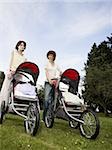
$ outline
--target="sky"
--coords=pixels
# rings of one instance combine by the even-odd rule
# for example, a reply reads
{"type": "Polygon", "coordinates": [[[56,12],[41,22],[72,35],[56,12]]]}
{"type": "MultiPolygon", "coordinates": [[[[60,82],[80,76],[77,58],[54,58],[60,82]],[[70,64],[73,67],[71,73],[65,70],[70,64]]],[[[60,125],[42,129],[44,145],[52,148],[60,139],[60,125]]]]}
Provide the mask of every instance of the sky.
{"type": "Polygon", "coordinates": [[[28,60],[33,62],[37,64],[40,70],[40,74],[38,80],[38,84],[44,84],[45,77],[45,73],[44,68],[47,60],[46,53],[50,50],[55,50],[57,54],[56,62],[60,67],[62,71],[63,71],[69,68],[73,68],[77,70],[80,74],[82,79],[84,75],[84,63],[86,63],[88,54],[89,53],[94,42],[97,44],[99,44],[106,39],[106,37],[111,35],[112,31],[112,0],[0,0],[0,71],[4,71],[6,73],[8,69],[10,60],[10,54],[15,47],[16,43],[20,40],[24,40],[27,44],[25,52],[25,55],[28,60]]]}

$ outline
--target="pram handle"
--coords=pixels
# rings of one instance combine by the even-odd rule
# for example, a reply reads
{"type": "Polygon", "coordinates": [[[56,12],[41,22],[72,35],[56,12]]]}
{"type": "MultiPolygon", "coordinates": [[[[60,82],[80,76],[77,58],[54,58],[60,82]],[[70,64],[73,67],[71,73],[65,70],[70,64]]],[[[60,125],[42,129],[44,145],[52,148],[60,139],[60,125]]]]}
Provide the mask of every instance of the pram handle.
{"type": "Polygon", "coordinates": [[[50,80],[59,80],[59,78],[53,78],[50,80]]]}
{"type": "Polygon", "coordinates": [[[60,81],[60,78],[53,78],[51,79],[53,83],[52,84],[55,88],[55,90],[58,86],[60,81]]]}

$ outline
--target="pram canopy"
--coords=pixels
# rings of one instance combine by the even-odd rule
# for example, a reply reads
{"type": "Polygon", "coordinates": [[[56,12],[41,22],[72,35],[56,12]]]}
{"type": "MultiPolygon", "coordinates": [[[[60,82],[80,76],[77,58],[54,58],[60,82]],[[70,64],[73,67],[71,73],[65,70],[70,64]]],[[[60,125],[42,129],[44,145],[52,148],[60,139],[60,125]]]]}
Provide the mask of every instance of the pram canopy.
{"type": "Polygon", "coordinates": [[[39,74],[39,69],[37,65],[35,63],[31,62],[25,62],[21,64],[20,64],[16,70],[15,74],[19,72],[24,72],[29,74],[33,77],[35,86],[36,84],[36,82],[38,78],[39,74]]]}
{"type": "Polygon", "coordinates": [[[62,75],[61,78],[61,82],[66,83],[64,84],[69,84],[69,92],[71,92],[75,94],[78,92],[78,86],[80,78],[80,76],[77,70],[73,69],[70,68],[70,69],[65,70],[62,75]]]}

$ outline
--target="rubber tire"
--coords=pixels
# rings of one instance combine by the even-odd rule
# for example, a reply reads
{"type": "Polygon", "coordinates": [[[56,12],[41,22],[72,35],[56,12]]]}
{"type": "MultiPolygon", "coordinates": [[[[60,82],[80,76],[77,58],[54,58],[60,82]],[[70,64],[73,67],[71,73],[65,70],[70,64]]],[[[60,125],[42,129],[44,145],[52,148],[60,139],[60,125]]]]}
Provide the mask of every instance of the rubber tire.
{"type": "Polygon", "coordinates": [[[24,123],[25,131],[29,134],[33,136],[35,136],[39,128],[40,124],[40,116],[39,111],[35,104],[33,104],[29,105],[29,106],[26,113],[27,117],[28,117],[29,114],[28,114],[31,109],[33,108],[35,110],[33,111],[35,118],[35,124],[33,129],[31,132],[28,128],[28,124],[29,126],[28,121],[25,120],[24,123]]]}
{"type": "Polygon", "coordinates": [[[48,107],[45,114],[45,118],[44,123],[45,121],[45,126],[48,128],[52,128],[54,123],[54,116],[53,107],[49,106],[48,107]],[[50,122],[48,122],[49,120],[50,119],[50,122]],[[49,117],[50,117],[51,118],[49,118],[49,117]]]}
{"type": "Polygon", "coordinates": [[[4,123],[3,122],[3,120],[5,113],[5,101],[2,101],[1,105],[0,108],[1,106],[0,111],[0,124],[4,123]]]}
{"type": "Polygon", "coordinates": [[[3,122],[3,113],[0,109],[0,124],[4,123],[3,122]]]}
{"type": "Polygon", "coordinates": [[[91,135],[87,135],[84,130],[83,124],[81,123],[79,123],[79,127],[81,135],[87,138],[88,139],[94,139],[98,136],[100,128],[100,123],[98,118],[94,112],[92,110],[88,109],[89,110],[85,110],[82,114],[80,119],[84,121],[84,116],[88,114],[91,114],[94,118],[96,126],[96,128],[93,134],[91,135]]]}

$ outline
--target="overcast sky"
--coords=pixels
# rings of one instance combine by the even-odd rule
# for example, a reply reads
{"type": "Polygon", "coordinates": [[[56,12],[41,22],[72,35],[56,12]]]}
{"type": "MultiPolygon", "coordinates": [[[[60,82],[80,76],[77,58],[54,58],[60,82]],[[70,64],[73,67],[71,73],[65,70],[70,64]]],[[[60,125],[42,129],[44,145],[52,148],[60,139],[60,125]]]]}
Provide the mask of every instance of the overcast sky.
{"type": "Polygon", "coordinates": [[[73,68],[79,71],[82,78],[84,74],[83,72],[84,64],[87,60],[87,56],[94,42],[98,44],[104,40],[106,40],[106,37],[111,35],[112,31],[112,0],[0,0],[0,70],[6,72],[9,66],[10,56],[11,51],[13,50],[16,44],[20,40],[26,41],[27,45],[26,49],[25,54],[28,60],[33,62],[37,64],[40,69],[39,84],[43,84],[45,79],[44,67],[46,63],[46,53],[51,49],[55,50],[57,54],[57,57],[56,61],[63,71],[68,68],[73,68]]]}

